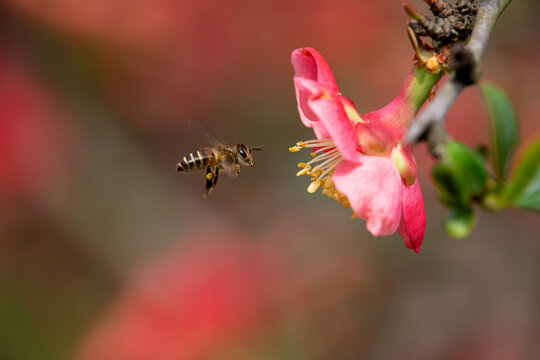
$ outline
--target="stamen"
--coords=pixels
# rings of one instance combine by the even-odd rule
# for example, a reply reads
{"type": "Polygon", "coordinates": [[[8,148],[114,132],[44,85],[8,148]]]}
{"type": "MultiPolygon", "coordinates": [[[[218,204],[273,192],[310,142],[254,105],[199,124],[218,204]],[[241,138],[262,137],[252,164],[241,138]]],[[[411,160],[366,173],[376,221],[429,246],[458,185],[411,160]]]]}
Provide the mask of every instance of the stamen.
{"type": "Polygon", "coordinates": [[[327,174],[334,170],[337,165],[343,160],[341,157],[331,160],[333,161],[329,164],[328,163],[327,169],[319,176],[322,178],[327,174]]]}
{"type": "Polygon", "coordinates": [[[300,176],[305,174],[309,172],[311,169],[311,168],[309,165],[307,166],[302,170],[297,173],[296,176],[300,176]]]}
{"type": "Polygon", "coordinates": [[[335,146],[332,140],[327,139],[324,139],[320,140],[316,140],[300,141],[296,143],[296,146],[288,148],[290,152],[297,152],[304,148],[322,147],[330,149],[330,148],[334,148],[335,146]]]}
{"type": "Polygon", "coordinates": [[[320,169],[318,169],[312,172],[308,172],[308,175],[312,177],[313,180],[315,180],[319,177],[322,172],[320,169]]]}
{"type": "Polygon", "coordinates": [[[350,204],[348,198],[337,190],[331,178],[332,173],[336,167],[343,159],[341,154],[331,139],[323,139],[319,140],[315,140],[301,141],[297,142],[295,146],[288,149],[292,152],[296,152],[304,148],[318,148],[309,154],[314,158],[306,163],[302,162],[298,163],[298,167],[302,169],[296,174],[299,176],[306,174],[311,177],[311,182],[307,189],[308,193],[315,193],[322,185],[322,193],[340,203],[346,208],[350,208],[350,204]]]}
{"type": "Polygon", "coordinates": [[[323,152],[333,148],[335,148],[335,146],[333,144],[331,145],[320,148],[316,150],[309,154],[313,157],[315,157],[317,153],[323,152]]]}
{"type": "Polygon", "coordinates": [[[324,162],[318,165],[313,168],[314,170],[325,167],[326,166],[331,162],[338,158],[341,158],[341,154],[336,152],[331,153],[329,152],[324,155],[320,155],[308,163],[320,161],[325,160],[324,162]]]}
{"type": "Polygon", "coordinates": [[[336,147],[331,139],[315,139],[317,140],[299,141],[297,142],[295,147],[293,148],[300,147],[298,148],[315,147],[322,147],[327,146],[336,147]]]}
{"type": "Polygon", "coordinates": [[[332,180],[330,176],[329,175],[326,179],[324,186],[324,190],[327,190],[333,187],[334,185],[332,180]]]}
{"type": "Polygon", "coordinates": [[[311,183],[308,187],[307,191],[310,193],[314,193],[320,186],[321,185],[321,181],[320,180],[316,180],[312,182],[311,183]]]}
{"type": "MultiPolygon", "coordinates": [[[[329,151],[320,155],[319,155],[310,161],[306,163],[308,165],[325,160],[335,158],[341,157],[341,155],[337,149],[336,149],[329,151]]],[[[325,164],[321,164],[314,167],[315,170],[325,165],[327,161],[326,160],[325,164]]]]}

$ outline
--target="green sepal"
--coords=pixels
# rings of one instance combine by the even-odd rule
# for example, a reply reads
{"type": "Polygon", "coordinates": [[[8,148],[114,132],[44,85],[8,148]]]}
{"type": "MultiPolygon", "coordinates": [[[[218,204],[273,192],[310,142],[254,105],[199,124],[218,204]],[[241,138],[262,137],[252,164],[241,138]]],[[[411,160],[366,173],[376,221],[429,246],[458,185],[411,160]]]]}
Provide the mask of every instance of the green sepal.
{"type": "Polygon", "coordinates": [[[484,83],[479,86],[488,117],[490,131],[491,153],[492,164],[496,176],[499,181],[506,179],[510,165],[510,161],[513,153],[519,141],[519,131],[515,109],[505,92],[500,88],[492,84],[484,83]]]}
{"type": "Polygon", "coordinates": [[[444,73],[442,71],[438,74],[429,73],[423,65],[421,68],[415,68],[413,73],[414,77],[407,89],[407,94],[410,99],[410,103],[415,111],[419,110],[428,98],[434,85],[438,82],[444,73]]]}
{"type": "Polygon", "coordinates": [[[452,237],[461,239],[467,237],[471,232],[474,226],[476,221],[476,217],[474,212],[472,208],[468,208],[464,209],[452,209],[450,212],[448,217],[445,222],[445,229],[448,235],[452,237]]]}

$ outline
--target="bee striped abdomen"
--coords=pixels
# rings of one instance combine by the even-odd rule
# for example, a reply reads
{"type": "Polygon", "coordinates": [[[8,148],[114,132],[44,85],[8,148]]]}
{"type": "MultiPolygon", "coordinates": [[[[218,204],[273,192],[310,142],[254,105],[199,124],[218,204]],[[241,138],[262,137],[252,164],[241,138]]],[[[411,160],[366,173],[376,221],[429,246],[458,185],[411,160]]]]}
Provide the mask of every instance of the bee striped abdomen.
{"type": "Polygon", "coordinates": [[[214,158],[214,155],[212,151],[208,149],[202,149],[183,157],[177,164],[177,171],[184,172],[189,172],[206,168],[214,158]]]}

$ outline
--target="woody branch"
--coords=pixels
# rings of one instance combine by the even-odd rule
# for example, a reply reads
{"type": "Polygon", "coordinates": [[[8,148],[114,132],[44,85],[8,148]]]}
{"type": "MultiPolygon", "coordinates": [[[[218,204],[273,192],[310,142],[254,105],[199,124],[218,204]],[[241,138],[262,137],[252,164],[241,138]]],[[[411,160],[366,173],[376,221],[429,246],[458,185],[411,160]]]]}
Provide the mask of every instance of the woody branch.
{"type": "Polygon", "coordinates": [[[441,88],[431,103],[428,104],[424,111],[417,116],[412,122],[405,137],[406,143],[416,143],[424,139],[429,140],[432,130],[436,124],[441,125],[443,122],[450,108],[458,96],[465,87],[476,83],[480,77],[480,61],[489,40],[491,32],[499,16],[512,0],[481,0],[478,4],[478,11],[473,31],[467,44],[463,46],[456,46],[453,50],[454,71],[450,76],[448,80],[441,88]]]}

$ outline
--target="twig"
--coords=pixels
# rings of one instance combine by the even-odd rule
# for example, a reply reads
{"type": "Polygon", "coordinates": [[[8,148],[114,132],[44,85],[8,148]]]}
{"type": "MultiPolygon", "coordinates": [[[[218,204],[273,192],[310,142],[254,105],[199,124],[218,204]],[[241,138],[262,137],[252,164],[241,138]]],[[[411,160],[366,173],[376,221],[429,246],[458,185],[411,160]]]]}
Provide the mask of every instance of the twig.
{"type": "Polygon", "coordinates": [[[405,143],[415,143],[427,136],[433,124],[437,123],[442,124],[450,108],[462,90],[467,86],[477,82],[480,76],[480,60],[487,45],[492,30],[498,17],[512,0],[484,0],[479,2],[478,7],[478,12],[474,28],[469,41],[460,51],[464,54],[469,56],[472,62],[472,67],[470,63],[463,66],[458,66],[431,102],[420,115],[415,118],[411,124],[405,137],[405,143]]]}

